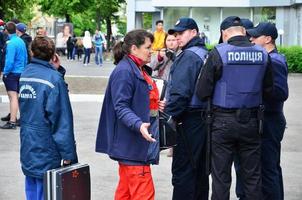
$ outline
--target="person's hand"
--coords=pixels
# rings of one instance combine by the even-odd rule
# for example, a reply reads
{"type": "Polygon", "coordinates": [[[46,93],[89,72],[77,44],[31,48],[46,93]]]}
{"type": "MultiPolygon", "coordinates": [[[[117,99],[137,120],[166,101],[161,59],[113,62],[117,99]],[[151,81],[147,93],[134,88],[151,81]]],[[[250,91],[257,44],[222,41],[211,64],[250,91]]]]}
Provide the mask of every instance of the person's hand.
{"type": "Polygon", "coordinates": [[[162,113],[163,112],[166,105],[166,99],[165,99],[161,101],[159,101],[159,109],[162,113]]]}
{"type": "Polygon", "coordinates": [[[152,142],[156,142],[156,141],[153,137],[152,139],[152,135],[149,133],[148,128],[150,125],[150,123],[142,123],[142,125],[140,127],[140,131],[142,135],[147,141],[152,142]]]}
{"type": "Polygon", "coordinates": [[[71,165],[71,160],[63,160],[63,166],[66,166],[71,165]]]}
{"type": "Polygon", "coordinates": [[[60,62],[60,58],[58,54],[56,52],[55,54],[51,60],[51,65],[52,63],[57,70],[60,66],[62,64],[60,62]]]}

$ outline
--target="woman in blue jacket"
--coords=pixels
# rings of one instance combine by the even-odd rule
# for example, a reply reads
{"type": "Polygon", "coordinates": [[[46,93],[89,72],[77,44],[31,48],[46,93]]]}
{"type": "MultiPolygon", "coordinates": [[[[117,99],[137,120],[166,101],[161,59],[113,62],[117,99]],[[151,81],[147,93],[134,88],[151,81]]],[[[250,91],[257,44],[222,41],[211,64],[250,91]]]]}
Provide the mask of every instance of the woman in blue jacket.
{"type": "Polygon", "coordinates": [[[61,166],[61,160],[65,164],[69,164],[73,162],[77,162],[77,156],[73,128],[73,119],[71,107],[68,95],[67,87],[62,76],[56,69],[60,63],[59,59],[55,54],[55,46],[53,41],[49,38],[45,36],[38,36],[32,41],[31,49],[33,56],[31,62],[25,69],[20,78],[20,86],[19,95],[21,128],[20,132],[21,144],[21,164],[23,173],[26,177],[25,186],[27,200],[43,200],[43,175],[47,170],[57,168],[61,166]]]}
{"type": "Polygon", "coordinates": [[[120,178],[118,186],[115,193],[115,200],[126,199],[132,200],[137,199],[149,200],[154,199],[154,187],[150,168],[150,164],[158,164],[159,158],[158,108],[163,106],[163,102],[159,102],[159,97],[157,88],[154,82],[148,73],[145,64],[149,63],[151,58],[151,47],[153,40],[153,35],[144,30],[133,30],[126,35],[124,41],[117,44],[113,49],[116,67],[110,77],[103,104],[96,141],[96,152],[105,153],[109,155],[111,159],[118,161],[120,178]]]}

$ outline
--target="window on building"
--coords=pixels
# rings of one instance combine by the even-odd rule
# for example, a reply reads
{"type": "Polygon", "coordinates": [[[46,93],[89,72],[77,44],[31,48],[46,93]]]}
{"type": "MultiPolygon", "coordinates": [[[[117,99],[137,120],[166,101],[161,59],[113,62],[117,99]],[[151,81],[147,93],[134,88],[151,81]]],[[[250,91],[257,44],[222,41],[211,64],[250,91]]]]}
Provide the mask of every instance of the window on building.
{"type": "Polygon", "coordinates": [[[275,23],[276,21],[276,8],[274,7],[263,7],[261,8],[254,8],[254,23],[255,25],[259,23],[260,22],[270,22],[275,23]]]}
{"type": "Polygon", "coordinates": [[[189,17],[189,8],[165,8],[164,11],[164,29],[167,30],[173,27],[174,27],[175,24],[178,18],[183,17],[189,17]]]}
{"type": "Polygon", "coordinates": [[[150,30],[151,32],[152,28],[152,13],[146,12],[144,13],[142,13],[143,23],[143,29],[148,30],[150,30]]]}

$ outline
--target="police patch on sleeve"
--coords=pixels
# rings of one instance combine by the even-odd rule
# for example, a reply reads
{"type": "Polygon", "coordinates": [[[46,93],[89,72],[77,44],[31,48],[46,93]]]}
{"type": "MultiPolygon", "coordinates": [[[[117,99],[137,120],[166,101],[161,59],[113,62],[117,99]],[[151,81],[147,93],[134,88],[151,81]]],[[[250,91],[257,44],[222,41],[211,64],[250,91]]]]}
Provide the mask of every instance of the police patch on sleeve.
{"type": "Polygon", "coordinates": [[[250,51],[228,51],[227,54],[227,62],[228,64],[237,65],[256,65],[263,64],[264,62],[264,55],[262,51],[248,50],[250,51]]]}

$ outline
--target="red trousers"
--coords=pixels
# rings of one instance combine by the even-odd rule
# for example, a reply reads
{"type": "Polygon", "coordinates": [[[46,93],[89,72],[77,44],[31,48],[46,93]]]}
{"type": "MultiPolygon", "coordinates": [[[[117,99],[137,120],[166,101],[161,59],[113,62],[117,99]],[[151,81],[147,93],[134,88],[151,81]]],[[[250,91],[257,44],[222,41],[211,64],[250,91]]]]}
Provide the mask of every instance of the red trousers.
{"type": "Polygon", "coordinates": [[[119,164],[119,173],[120,179],[115,194],[115,200],[154,200],[155,193],[152,176],[151,175],[151,169],[149,165],[141,166],[132,166],[121,164],[119,164]]]}

